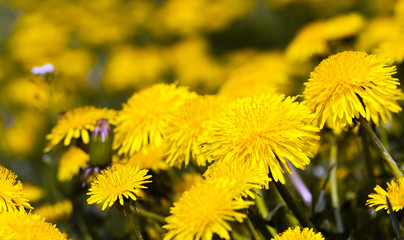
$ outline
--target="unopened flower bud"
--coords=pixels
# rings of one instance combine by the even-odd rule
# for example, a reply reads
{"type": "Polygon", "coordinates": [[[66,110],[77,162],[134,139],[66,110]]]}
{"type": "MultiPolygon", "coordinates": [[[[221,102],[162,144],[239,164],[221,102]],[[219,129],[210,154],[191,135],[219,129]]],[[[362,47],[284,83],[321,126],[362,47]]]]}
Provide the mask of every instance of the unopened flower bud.
{"type": "Polygon", "coordinates": [[[91,136],[90,147],[90,166],[106,166],[110,164],[112,155],[112,141],[111,132],[108,120],[104,119],[100,119],[102,120],[97,121],[96,125],[93,131],[91,136]]]}

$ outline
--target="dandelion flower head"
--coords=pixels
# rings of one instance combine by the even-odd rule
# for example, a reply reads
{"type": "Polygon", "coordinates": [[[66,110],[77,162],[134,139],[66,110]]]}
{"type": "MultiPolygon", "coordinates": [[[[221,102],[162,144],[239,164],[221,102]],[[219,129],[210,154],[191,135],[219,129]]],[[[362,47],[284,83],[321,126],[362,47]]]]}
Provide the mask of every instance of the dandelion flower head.
{"type": "Polygon", "coordinates": [[[317,21],[310,23],[302,28],[297,34],[288,46],[286,50],[286,56],[288,60],[300,62],[305,61],[315,55],[321,55],[326,54],[329,50],[326,39],[321,33],[324,25],[323,21],[317,21]]]}
{"type": "Polygon", "coordinates": [[[399,64],[403,62],[404,58],[404,48],[402,43],[404,40],[404,33],[399,32],[401,33],[395,37],[387,40],[383,42],[375,49],[374,53],[378,55],[380,57],[386,58],[388,59],[388,63],[392,64],[394,63],[399,64]]]}
{"type": "Polygon", "coordinates": [[[235,182],[222,179],[215,182],[205,182],[195,185],[188,191],[183,194],[178,202],[174,203],[174,206],[170,209],[171,215],[166,218],[167,223],[163,228],[167,229],[168,233],[164,237],[165,240],[174,239],[197,239],[211,240],[215,233],[220,237],[226,239],[230,239],[229,231],[231,231],[231,227],[227,221],[235,221],[242,222],[246,215],[236,211],[242,209],[247,208],[254,203],[234,198],[237,193],[233,190],[235,182]]]}
{"type": "Polygon", "coordinates": [[[177,81],[182,85],[191,87],[189,89],[197,89],[202,86],[208,91],[216,90],[221,84],[223,79],[223,69],[219,62],[214,58],[212,56],[208,40],[201,37],[189,37],[173,45],[164,51],[164,58],[176,76],[177,81]],[[191,65],[189,59],[193,60],[191,65]],[[205,71],[201,71],[202,68],[205,71]]]}
{"type": "Polygon", "coordinates": [[[15,120],[13,124],[7,128],[1,130],[2,144],[3,151],[7,152],[7,154],[22,158],[26,158],[35,152],[38,144],[37,139],[39,133],[43,131],[46,127],[46,121],[43,114],[37,111],[24,111],[24,113],[19,113],[15,115],[15,120]]]}
{"type": "Polygon", "coordinates": [[[228,105],[213,119],[205,122],[206,131],[200,136],[199,141],[202,147],[202,154],[197,157],[207,158],[211,158],[216,161],[222,161],[226,162],[237,161],[242,161],[259,166],[262,164],[266,167],[267,171],[271,170],[273,180],[284,183],[283,170],[281,164],[291,173],[291,170],[288,165],[285,158],[298,168],[304,169],[306,165],[310,163],[310,157],[314,157],[312,152],[313,147],[319,139],[318,133],[319,129],[310,124],[314,117],[309,108],[305,105],[295,101],[297,97],[288,97],[286,98],[282,95],[267,95],[256,96],[238,99],[228,105]]]}
{"type": "MultiPolygon", "coordinates": [[[[135,153],[129,157],[126,157],[120,160],[117,160],[113,163],[117,165],[122,165],[136,167],[136,166],[142,169],[151,169],[154,171],[158,172],[159,170],[163,170],[168,168],[168,165],[164,159],[164,154],[166,149],[164,145],[163,146],[157,147],[152,146],[148,148],[147,149],[146,151],[142,151],[135,153]]],[[[120,156],[116,156],[117,159],[120,156]]]]}
{"type": "Polygon", "coordinates": [[[246,1],[222,0],[211,2],[204,0],[196,0],[192,1],[180,0],[171,0],[164,3],[160,11],[158,12],[156,17],[160,26],[164,26],[156,30],[160,31],[165,30],[169,30],[170,33],[178,33],[182,35],[191,35],[191,36],[200,31],[214,31],[223,29],[233,21],[249,12],[254,5],[254,2],[246,1]],[[210,21],[207,19],[212,19],[214,17],[216,21],[210,21]],[[229,5],[233,6],[229,10],[229,5]]]}
{"type": "Polygon", "coordinates": [[[36,202],[41,199],[46,195],[45,192],[45,190],[34,184],[28,182],[24,182],[22,185],[22,191],[26,193],[28,198],[29,202],[36,202]]]}
{"type": "Polygon", "coordinates": [[[17,176],[11,171],[0,165],[0,212],[9,211],[16,211],[23,208],[33,209],[28,202],[28,197],[26,193],[22,189],[22,185],[20,181],[16,181],[17,176]]]}
{"type": "Polygon", "coordinates": [[[312,228],[304,228],[302,229],[298,226],[297,226],[293,228],[289,228],[285,231],[275,236],[275,238],[271,238],[271,240],[324,240],[324,238],[321,233],[315,233],[312,228]]]}
{"type": "Polygon", "coordinates": [[[364,18],[358,13],[353,12],[353,13],[342,14],[327,20],[324,26],[324,35],[327,40],[339,39],[357,34],[362,28],[365,24],[364,18]]]}
{"type": "Polygon", "coordinates": [[[50,223],[45,222],[43,218],[39,214],[27,213],[22,210],[20,211],[8,212],[4,212],[0,213],[0,239],[11,240],[65,240],[67,239],[55,226],[50,223]]]}
{"type": "MultiPolygon", "coordinates": [[[[169,125],[167,127],[165,139],[167,144],[167,156],[166,160],[172,167],[173,165],[180,166],[184,163],[187,167],[191,158],[196,159],[196,156],[200,154],[200,149],[198,141],[197,143],[197,138],[204,130],[202,123],[207,120],[213,117],[216,112],[220,111],[222,105],[228,102],[224,99],[213,96],[198,96],[198,97],[187,102],[178,109],[171,117],[169,121],[169,125]]],[[[205,161],[198,161],[197,165],[205,165],[205,161]]]]}
{"type": "Polygon", "coordinates": [[[366,203],[369,207],[376,207],[376,211],[383,209],[389,213],[386,197],[388,197],[393,210],[393,211],[397,211],[401,210],[404,206],[404,178],[401,178],[396,181],[393,180],[389,183],[387,183],[387,191],[378,185],[373,189],[377,192],[369,194],[369,198],[366,203]]]}
{"type": "Polygon", "coordinates": [[[90,135],[88,131],[92,132],[98,120],[102,119],[106,119],[111,122],[115,118],[116,111],[105,108],[99,108],[92,106],[85,106],[83,107],[79,107],[67,112],[61,117],[58,120],[56,126],[52,129],[51,133],[46,136],[48,143],[45,152],[49,151],[56,146],[59,142],[63,141],[64,146],[68,146],[73,138],[77,139],[81,137],[82,143],[88,144],[90,140],[90,135]]]}
{"type": "Polygon", "coordinates": [[[135,47],[131,45],[121,45],[112,49],[111,48],[108,61],[105,68],[105,72],[103,76],[103,84],[108,91],[115,92],[124,91],[128,89],[143,88],[149,86],[158,81],[163,71],[165,70],[166,66],[161,55],[161,50],[155,46],[145,47],[146,46],[139,47],[135,47]]]}
{"type": "Polygon", "coordinates": [[[38,214],[46,220],[44,221],[52,222],[56,222],[62,219],[66,219],[67,218],[71,215],[73,208],[72,202],[68,199],[67,199],[56,202],[55,204],[45,204],[35,208],[33,212],[38,214]]]}
{"type": "Polygon", "coordinates": [[[293,61],[305,61],[315,55],[323,55],[329,52],[329,41],[340,39],[357,34],[362,28],[364,24],[364,19],[359,13],[349,13],[347,14],[343,14],[327,20],[317,20],[303,27],[289,45],[286,51],[287,58],[293,61]]]}
{"type": "Polygon", "coordinates": [[[163,136],[164,132],[167,127],[170,115],[174,112],[183,104],[188,100],[196,96],[196,94],[190,92],[184,87],[178,87],[174,84],[169,85],[165,84],[156,84],[135,94],[123,105],[123,109],[118,113],[114,139],[113,148],[118,150],[119,155],[123,154],[128,156],[145,149],[149,146],[160,146],[163,141],[163,136]]]}
{"type": "MultiPolygon", "coordinates": [[[[221,87],[218,95],[232,97],[245,97],[268,93],[278,93],[287,94],[291,92],[292,87],[290,80],[291,69],[290,64],[280,52],[268,52],[260,54],[256,54],[252,56],[246,56],[249,61],[242,64],[232,69],[227,80],[221,87]]],[[[242,55],[250,54],[247,52],[242,55]]]]}
{"type": "Polygon", "coordinates": [[[230,163],[217,162],[211,165],[208,169],[204,174],[205,179],[209,182],[213,181],[217,181],[218,178],[226,178],[234,180],[236,183],[235,185],[236,191],[240,193],[240,195],[245,197],[249,196],[255,198],[253,191],[254,188],[260,189],[264,188],[268,188],[269,181],[271,180],[268,175],[264,166],[257,166],[248,162],[235,161],[230,163]]]}
{"type": "Polygon", "coordinates": [[[184,173],[181,177],[181,179],[175,182],[172,187],[173,187],[173,191],[176,197],[176,199],[179,199],[183,193],[189,190],[195,185],[202,183],[204,180],[203,176],[199,173],[184,173]]]}
{"type": "MultiPolygon", "coordinates": [[[[42,79],[38,79],[34,78],[33,80],[23,79],[16,79],[9,83],[4,87],[4,95],[14,104],[19,104],[31,107],[37,110],[44,110],[48,108],[50,103],[49,88],[46,82],[42,79]]],[[[58,99],[61,94],[57,93],[56,92],[57,96],[51,96],[58,99]]]]}
{"type": "Polygon", "coordinates": [[[142,184],[150,183],[151,181],[146,179],[151,178],[151,175],[147,175],[148,170],[142,170],[137,167],[123,166],[118,167],[114,166],[103,171],[99,174],[98,174],[91,184],[91,186],[87,195],[91,195],[87,200],[87,204],[98,204],[103,203],[102,210],[104,210],[107,206],[110,207],[119,199],[119,202],[122,206],[124,203],[124,197],[128,199],[137,200],[137,196],[142,188],[148,188],[142,184]]]}
{"type": "Polygon", "coordinates": [[[304,96],[307,101],[307,105],[311,107],[316,114],[315,124],[319,125],[322,128],[327,121],[329,125],[340,129],[352,124],[354,118],[365,117],[368,121],[372,120],[377,126],[381,119],[385,124],[387,120],[386,116],[391,118],[391,112],[398,113],[401,109],[396,100],[402,97],[402,92],[397,87],[399,84],[399,80],[391,76],[396,72],[395,66],[387,66],[385,59],[378,58],[374,55],[369,55],[363,52],[351,51],[345,51],[329,57],[321,62],[310,75],[310,79],[305,84],[304,96]]]}
{"type": "Polygon", "coordinates": [[[60,157],[59,162],[57,177],[59,181],[63,181],[62,182],[71,180],[73,176],[77,175],[79,173],[80,169],[84,169],[84,168],[89,161],[90,159],[89,155],[79,148],[74,146],[72,146],[60,157]]]}
{"type": "Polygon", "coordinates": [[[355,49],[368,52],[372,52],[382,43],[391,39],[395,39],[396,37],[400,35],[401,30],[399,24],[391,17],[382,17],[380,18],[375,18],[371,20],[366,24],[366,28],[359,34],[355,49]]]}

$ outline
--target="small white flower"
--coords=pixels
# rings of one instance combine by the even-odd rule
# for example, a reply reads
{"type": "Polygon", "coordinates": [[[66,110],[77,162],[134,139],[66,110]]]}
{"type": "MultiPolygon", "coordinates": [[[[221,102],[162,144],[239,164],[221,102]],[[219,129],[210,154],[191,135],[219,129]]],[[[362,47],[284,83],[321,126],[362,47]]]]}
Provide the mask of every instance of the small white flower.
{"type": "Polygon", "coordinates": [[[43,77],[48,73],[54,73],[54,66],[52,64],[48,63],[42,66],[36,67],[35,67],[31,70],[32,74],[36,75],[39,74],[43,77]]]}

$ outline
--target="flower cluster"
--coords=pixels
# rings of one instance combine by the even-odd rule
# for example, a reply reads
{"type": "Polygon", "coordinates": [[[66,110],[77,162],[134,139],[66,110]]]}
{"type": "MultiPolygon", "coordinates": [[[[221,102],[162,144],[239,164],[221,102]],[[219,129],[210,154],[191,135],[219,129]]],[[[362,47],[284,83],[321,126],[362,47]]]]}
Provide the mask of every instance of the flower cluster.
{"type": "Polygon", "coordinates": [[[4,167],[0,165],[0,233],[0,239],[10,240],[19,239],[30,239],[34,240],[45,239],[66,240],[67,238],[52,224],[48,223],[38,214],[27,213],[25,209],[33,209],[29,203],[27,193],[22,188],[22,184],[20,181],[16,181],[17,176],[12,172],[4,167]]]}
{"type": "Polygon", "coordinates": [[[404,0],[341,1],[301,0],[191,0],[102,0],[98,1],[34,0],[15,0],[1,2],[0,74],[0,239],[153,239],[157,240],[268,239],[310,239],[314,240],[367,237],[371,239],[381,236],[387,239],[400,238],[400,223],[395,216],[403,210],[404,174],[401,168],[403,129],[401,80],[404,68],[404,0]],[[371,195],[361,190],[375,187],[371,195]]]}

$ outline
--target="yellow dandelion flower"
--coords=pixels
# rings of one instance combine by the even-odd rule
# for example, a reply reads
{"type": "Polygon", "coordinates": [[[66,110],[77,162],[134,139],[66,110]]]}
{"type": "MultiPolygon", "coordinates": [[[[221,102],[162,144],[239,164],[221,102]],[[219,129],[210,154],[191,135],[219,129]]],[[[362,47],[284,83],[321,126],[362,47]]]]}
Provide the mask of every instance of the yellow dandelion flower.
{"type": "Polygon", "coordinates": [[[66,219],[67,218],[71,215],[73,208],[72,202],[70,200],[66,199],[65,200],[59,201],[54,204],[45,204],[35,208],[33,212],[38,214],[46,220],[44,221],[52,222],[56,222],[62,219],[66,219]]]}
{"type": "Polygon", "coordinates": [[[105,71],[102,82],[106,90],[112,92],[117,92],[135,88],[136,87],[145,87],[157,82],[160,78],[162,72],[165,70],[166,66],[161,55],[161,50],[155,47],[145,47],[145,46],[136,48],[132,46],[127,46],[119,46],[112,49],[109,55],[109,60],[105,67],[105,71]],[[136,65],[136,68],[132,67],[136,65]]]}
{"type": "Polygon", "coordinates": [[[359,13],[349,13],[347,14],[343,14],[327,20],[318,20],[303,27],[289,45],[286,51],[287,58],[294,61],[305,61],[315,55],[325,55],[329,50],[328,42],[332,40],[342,39],[342,38],[357,34],[362,28],[364,24],[364,19],[359,13]]]}
{"type": "Polygon", "coordinates": [[[9,211],[16,211],[25,207],[25,208],[32,209],[32,208],[28,202],[28,197],[26,193],[22,191],[22,185],[20,181],[16,181],[17,176],[11,171],[0,165],[0,212],[9,211]]]}
{"type": "Polygon", "coordinates": [[[123,109],[118,113],[116,127],[114,131],[115,134],[113,146],[114,149],[119,149],[118,154],[130,155],[141,150],[145,150],[149,146],[160,146],[163,141],[163,134],[168,124],[168,120],[171,114],[176,111],[178,107],[185,103],[190,98],[195,97],[195,93],[191,93],[184,87],[178,87],[174,84],[169,85],[163,84],[158,84],[134,94],[123,106],[123,109]]]}
{"type": "Polygon", "coordinates": [[[342,14],[327,20],[325,23],[323,33],[326,39],[329,40],[339,39],[357,34],[361,30],[365,23],[364,18],[358,13],[349,13],[347,14],[342,14]]]}
{"type": "Polygon", "coordinates": [[[122,206],[124,203],[123,197],[134,200],[136,200],[139,192],[141,188],[148,188],[142,185],[152,181],[146,180],[152,177],[147,174],[148,170],[142,170],[137,167],[124,167],[126,166],[118,167],[114,166],[103,171],[99,174],[98,174],[91,184],[91,186],[87,195],[91,195],[87,200],[87,204],[98,204],[103,203],[102,210],[104,210],[107,206],[111,207],[116,201],[119,197],[119,202],[122,206]]]}
{"type": "Polygon", "coordinates": [[[155,171],[163,170],[168,168],[168,165],[164,159],[163,160],[164,154],[166,149],[164,145],[159,147],[149,147],[146,151],[142,151],[135,153],[131,156],[130,157],[115,161],[114,164],[127,166],[138,167],[141,169],[151,169],[155,171]]]}
{"type": "Polygon", "coordinates": [[[45,148],[45,152],[48,152],[60,142],[63,140],[63,144],[66,146],[70,145],[72,139],[75,138],[77,139],[81,137],[83,143],[88,144],[90,140],[90,133],[87,131],[93,131],[94,128],[97,121],[101,119],[106,119],[111,122],[115,116],[115,111],[104,108],[97,108],[93,106],[86,106],[77,108],[67,112],[60,118],[58,119],[57,124],[52,130],[46,137],[48,141],[47,147],[45,148]]]}
{"type": "Polygon", "coordinates": [[[194,185],[202,183],[204,180],[201,174],[199,173],[185,173],[182,177],[182,179],[174,184],[172,185],[173,189],[173,191],[175,194],[176,198],[178,198],[185,192],[191,189],[194,185]]]}
{"type": "MultiPolygon", "coordinates": [[[[167,145],[167,156],[166,160],[169,165],[181,166],[183,163],[187,166],[191,158],[196,159],[196,156],[200,154],[200,150],[199,143],[196,141],[198,136],[201,135],[204,130],[202,123],[207,120],[213,117],[215,112],[218,112],[221,108],[222,104],[226,104],[226,100],[215,96],[201,96],[189,101],[179,108],[170,118],[165,137],[167,145]]],[[[197,165],[205,165],[205,161],[198,161],[197,165]]]]}
{"type": "Polygon", "coordinates": [[[37,214],[27,213],[21,209],[21,211],[7,212],[0,212],[0,239],[13,240],[67,240],[66,236],[59,231],[56,226],[46,222],[44,220],[41,216],[37,214]]]}
{"type": "Polygon", "coordinates": [[[13,50],[11,56],[23,66],[28,68],[36,65],[40,59],[45,62],[48,62],[54,59],[63,50],[67,47],[71,40],[71,37],[67,29],[65,24],[59,24],[54,21],[50,21],[48,16],[46,16],[38,11],[30,11],[30,14],[22,14],[18,21],[16,30],[10,40],[10,46],[13,50]]]}
{"type": "Polygon", "coordinates": [[[28,78],[20,79],[16,78],[6,84],[5,88],[4,93],[8,100],[9,101],[16,105],[20,105],[32,107],[36,109],[42,110],[46,110],[49,105],[49,88],[46,82],[43,78],[39,77],[33,77],[33,79],[26,79],[28,78]]]}
{"type": "Polygon", "coordinates": [[[79,148],[74,146],[72,146],[60,157],[59,162],[59,164],[57,176],[58,180],[62,182],[71,180],[73,176],[77,175],[79,173],[80,169],[84,169],[84,168],[89,161],[90,159],[89,155],[79,148]]]}
{"type": "Polygon", "coordinates": [[[36,185],[32,184],[33,183],[24,182],[22,185],[22,191],[26,193],[27,194],[27,198],[29,201],[30,202],[35,202],[41,199],[45,196],[45,191],[41,188],[36,185]]]}
{"type": "Polygon", "coordinates": [[[377,56],[381,57],[386,58],[388,59],[388,63],[392,64],[394,63],[399,64],[403,62],[404,58],[404,47],[402,43],[403,43],[404,39],[404,34],[402,33],[400,34],[394,38],[389,39],[380,44],[378,48],[376,48],[374,52],[377,56]]]}
{"type": "Polygon", "coordinates": [[[293,228],[289,228],[285,231],[275,236],[275,238],[271,238],[271,240],[290,240],[294,239],[305,240],[324,240],[324,238],[321,233],[315,233],[312,228],[305,228],[301,229],[299,228],[301,227],[297,226],[293,228]]]}
{"type": "Polygon", "coordinates": [[[308,24],[301,29],[293,39],[286,49],[286,56],[288,60],[295,61],[299,61],[297,62],[305,61],[315,55],[323,55],[327,53],[329,49],[326,38],[322,34],[324,24],[323,21],[317,21],[308,24]]]}
{"type": "Polygon", "coordinates": [[[210,92],[216,90],[221,84],[224,78],[223,75],[223,68],[215,58],[213,58],[210,50],[208,41],[204,38],[198,37],[192,37],[177,43],[164,51],[164,58],[175,74],[177,80],[181,85],[188,86],[192,89],[200,89],[202,85],[203,88],[210,92]],[[192,64],[190,64],[189,59],[192,59],[192,64]],[[200,71],[200,69],[204,69],[204,71],[200,71]]]}
{"type": "Polygon", "coordinates": [[[223,181],[225,179],[218,179],[218,182],[206,182],[195,185],[188,191],[183,194],[178,202],[174,203],[174,206],[170,209],[171,215],[166,218],[167,223],[163,228],[167,229],[168,233],[164,237],[165,240],[174,239],[199,239],[210,240],[215,233],[220,237],[226,239],[230,239],[229,231],[231,231],[231,227],[227,221],[235,221],[242,222],[246,215],[236,211],[242,209],[247,208],[254,203],[235,198],[235,193],[233,190],[235,182],[223,181]]]}
{"type": "Polygon", "coordinates": [[[391,17],[383,17],[381,18],[375,18],[371,20],[367,25],[366,23],[366,28],[359,34],[355,49],[361,50],[362,51],[371,52],[378,46],[383,42],[396,38],[401,32],[399,24],[391,17]]]}
{"type": "Polygon", "coordinates": [[[238,161],[250,162],[250,164],[264,165],[269,172],[268,166],[275,181],[285,182],[283,175],[282,163],[291,174],[291,170],[287,163],[285,157],[298,168],[303,169],[310,161],[309,157],[313,157],[311,150],[319,138],[317,133],[320,129],[309,124],[314,117],[309,108],[305,105],[295,101],[297,97],[288,97],[286,98],[282,95],[263,95],[253,97],[238,99],[226,106],[221,113],[211,120],[205,122],[207,131],[198,140],[201,144],[203,153],[197,157],[210,158],[214,160],[227,162],[238,161]]]}
{"type": "Polygon", "coordinates": [[[231,179],[236,182],[235,187],[235,191],[239,193],[240,195],[245,197],[248,196],[255,198],[255,196],[252,190],[255,188],[260,189],[264,188],[268,188],[269,181],[271,180],[268,176],[265,166],[258,166],[255,164],[248,163],[240,161],[235,161],[230,163],[217,162],[211,165],[208,169],[204,174],[206,181],[211,182],[217,181],[218,178],[226,178],[231,179]]]}
{"type": "Polygon", "coordinates": [[[389,183],[387,183],[387,191],[378,185],[373,189],[377,192],[368,195],[369,198],[366,203],[369,207],[376,207],[376,212],[382,209],[387,210],[387,213],[389,213],[386,197],[388,197],[393,210],[394,211],[398,211],[404,208],[404,178],[401,178],[396,181],[393,180],[389,183]]]}
{"type": "Polygon", "coordinates": [[[38,136],[42,134],[46,127],[46,120],[45,116],[38,111],[29,111],[25,110],[15,115],[14,114],[15,119],[14,123],[10,126],[4,129],[1,133],[1,141],[0,145],[2,149],[7,155],[23,159],[26,159],[37,151],[36,150],[38,145],[38,136]]]}
{"type": "Polygon", "coordinates": [[[354,118],[365,117],[368,121],[372,120],[378,126],[380,117],[386,125],[386,115],[391,119],[391,112],[398,113],[401,109],[396,100],[402,96],[402,92],[397,87],[400,81],[392,76],[396,71],[395,66],[386,66],[386,60],[379,58],[374,55],[369,55],[363,52],[351,51],[345,51],[340,53],[333,55],[321,62],[310,75],[310,79],[305,84],[304,96],[307,101],[307,105],[311,107],[316,114],[315,123],[322,128],[327,120],[330,126],[341,129],[348,125],[352,124],[354,118]]]}
{"type": "Polygon", "coordinates": [[[202,31],[215,31],[223,29],[236,19],[248,13],[254,5],[255,1],[220,0],[212,2],[204,0],[196,0],[192,1],[180,0],[172,0],[163,2],[162,6],[155,16],[159,27],[155,27],[154,31],[176,33],[183,35],[196,35],[195,33],[202,31]],[[216,21],[208,21],[214,17],[216,21]],[[227,6],[233,6],[230,8],[227,6]]]}
{"type": "Polygon", "coordinates": [[[227,80],[221,87],[219,91],[219,95],[233,97],[244,97],[257,95],[267,93],[276,93],[287,94],[291,92],[292,86],[290,82],[290,78],[291,70],[290,63],[288,63],[283,55],[279,52],[268,52],[266,53],[258,54],[251,56],[246,56],[249,61],[231,71],[227,80]]]}
{"type": "Polygon", "coordinates": [[[402,0],[398,0],[395,5],[394,8],[394,17],[401,26],[404,26],[404,1],[402,0]]]}
{"type": "Polygon", "coordinates": [[[225,64],[226,62],[225,67],[229,69],[229,70],[234,69],[240,67],[249,63],[251,59],[254,59],[261,54],[261,51],[255,49],[249,48],[245,48],[243,49],[235,50],[230,52],[224,56],[225,64]]]}

